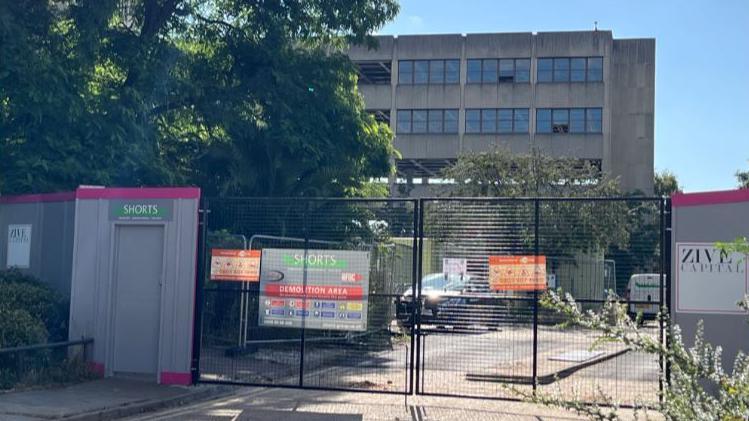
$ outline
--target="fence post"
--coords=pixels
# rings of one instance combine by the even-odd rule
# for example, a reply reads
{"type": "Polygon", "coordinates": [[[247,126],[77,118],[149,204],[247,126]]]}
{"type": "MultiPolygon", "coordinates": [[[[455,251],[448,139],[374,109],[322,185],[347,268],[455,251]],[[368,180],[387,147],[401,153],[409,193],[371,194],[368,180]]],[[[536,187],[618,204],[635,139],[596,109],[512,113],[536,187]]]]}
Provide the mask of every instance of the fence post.
{"type": "MultiPolygon", "coordinates": [[[[665,310],[668,316],[664,325],[662,319],[661,324],[661,331],[663,335],[664,330],[670,330],[671,325],[671,294],[672,270],[672,213],[671,202],[670,198],[666,198],[664,205],[664,213],[663,246],[664,252],[662,255],[666,273],[661,275],[665,282],[665,287],[664,291],[665,297],[665,310]]],[[[666,385],[670,385],[670,378],[671,370],[670,361],[665,361],[664,374],[666,385]]],[[[670,347],[670,331],[665,336],[665,345],[667,349],[670,347]]]]}
{"type": "MultiPolygon", "coordinates": [[[[532,386],[535,393],[537,386],[538,345],[538,290],[534,288],[533,295],[533,353],[532,376],[532,386]]],[[[534,199],[534,255],[536,259],[539,255],[540,248],[539,241],[540,208],[539,199],[534,199]]]]}
{"type": "Polygon", "coordinates": [[[412,307],[410,317],[411,323],[410,357],[409,382],[407,386],[407,394],[414,394],[415,356],[416,329],[415,325],[416,319],[415,304],[415,300],[417,284],[417,278],[419,274],[418,266],[421,260],[421,250],[418,245],[420,237],[419,230],[420,200],[414,200],[412,203],[414,207],[412,216],[413,220],[412,264],[412,297],[414,304],[412,307]]]}
{"type": "Polygon", "coordinates": [[[300,344],[300,355],[299,378],[298,384],[301,389],[303,387],[304,379],[305,338],[306,332],[306,318],[305,314],[307,301],[306,292],[308,271],[307,264],[309,243],[308,220],[308,215],[310,211],[310,201],[306,199],[303,214],[303,224],[302,228],[303,232],[304,246],[303,272],[302,281],[302,318],[300,344]]]}
{"type": "Polygon", "coordinates": [[[423,393],[421,385],[422,381],[421,364],[422,354],[421,317],[421,283],[423,267],[423,255],[424,233],[423,221],[424,217],[424,209],[425,199],[418,199],[418,245],[416,249],[418,254],[418,259],[417,272],[415,280],[415,289],[412,290],[412,307],[413,315],[412,325],[416,335],[416,394],[423,393]]]}
{"type": "Polygon", "coordinates": [[[198,210],[197,255],[197,259],[195,279],[195,295],[193,323],[193,343],[191,367],[192,384],[196,384],[200,378],[200,357],[202,341],[202,323],[204,300],[204,293],[203,295],[207,233],[207,226],[208,214],[210,213],[209,202],[204,199],[200,199],[198,210]]]}

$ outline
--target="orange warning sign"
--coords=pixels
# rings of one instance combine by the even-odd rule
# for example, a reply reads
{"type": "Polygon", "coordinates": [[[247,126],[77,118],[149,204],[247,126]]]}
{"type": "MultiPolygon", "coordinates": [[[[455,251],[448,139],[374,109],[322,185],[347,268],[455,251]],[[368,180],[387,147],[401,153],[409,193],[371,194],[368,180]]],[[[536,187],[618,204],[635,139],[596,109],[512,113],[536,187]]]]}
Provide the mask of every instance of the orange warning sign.
{"type": "Polygon", "coordinates": [[[211,249],[211,263],[210,280],[252,282],[259,282],[261,254],[261,250],[211,249]]]}
{"type": "Polygon", "coordinates": [[[523,291],[544,290],[547,288],[546,277],[546,256],[489,256],[489,281],[490,289],[496,291],[523,291]]]}

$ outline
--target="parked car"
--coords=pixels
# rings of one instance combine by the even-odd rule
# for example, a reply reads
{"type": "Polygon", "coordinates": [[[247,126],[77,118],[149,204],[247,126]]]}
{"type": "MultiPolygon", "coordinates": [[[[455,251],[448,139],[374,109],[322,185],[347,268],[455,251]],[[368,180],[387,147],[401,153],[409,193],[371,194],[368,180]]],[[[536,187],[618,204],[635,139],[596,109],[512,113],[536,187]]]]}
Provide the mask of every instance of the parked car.
{"type": "MultiPolygon", "coordinates": [[[[423,300],[423,306],[421,310],[421,319],[422,323],[430,323],[439,319],[440,307],[451,299],[458,297],[467,291],[471,279],[470,275],[449,274],[441,273],[432,273],[423,277],[421,283],[421,293],[423,300]]],[[[414,295],[412,289],[410,288],[400,296],[396,298],[396,317],[399,322],[404,325],[409,326],[413,323],[414,295]]]]}
{"type": "MultiPolygon", "coordinates": [[[[633,274],[628,282],[627,291],[628,311],[633,318],[639,313],[643,313],[643,318],[653,318],[658,313],[660,304],[661,284],[661,274],[633,274]]],[[[663,280],[664,286],[667,281],[664,274],[663,280]]]]}

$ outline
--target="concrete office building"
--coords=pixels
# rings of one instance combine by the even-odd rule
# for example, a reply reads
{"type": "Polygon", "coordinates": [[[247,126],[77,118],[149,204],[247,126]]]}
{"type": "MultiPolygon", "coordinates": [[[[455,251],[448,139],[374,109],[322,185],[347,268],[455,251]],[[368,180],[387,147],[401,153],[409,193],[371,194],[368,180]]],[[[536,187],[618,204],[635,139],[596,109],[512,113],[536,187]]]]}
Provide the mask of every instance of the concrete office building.
{"type": "Polygon", "coordinates": [[[359,70],[359,87],[369,111],[388,123],[396,135],[395,145],[402,155],[397,164],[394,194],[417,196],[429,194],[428,183],[437,181],[441,169],[455,161],[461,152],[487,150],[496,145],[516,153],[527,152],[533,147],[553,156],[588,160],[619,179],[624,191],[653,192],[654,154],[654,101],[655,39],[614,39],[611,31],[574,32],[509,33],[454,35],[380,36],[378,48],[353,47],[348,54],[359,70]]]}

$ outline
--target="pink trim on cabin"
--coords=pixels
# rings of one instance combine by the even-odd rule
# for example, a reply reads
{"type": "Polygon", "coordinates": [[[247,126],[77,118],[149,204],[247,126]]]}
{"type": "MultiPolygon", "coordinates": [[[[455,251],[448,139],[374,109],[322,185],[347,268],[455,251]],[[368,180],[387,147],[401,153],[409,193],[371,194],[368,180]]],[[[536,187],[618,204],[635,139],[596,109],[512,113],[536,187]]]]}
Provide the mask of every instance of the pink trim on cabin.
{"type": "Polygon", "coordinates": [[[76,190],[76,198],[79,199],[196,199],[200,197],[200,189],[195,187],[183,187],[145,188],[111,188],[81,187],[76,190]]]}
{"type": "Polygon", "coordinates": [[[74,200],[76,196],[76,192],[61,192],[57,193],[37,194],[32,194],[8,196],[0,196],[0,204],[19,204],[28,203],[51,202],[57,202],[70,201],[74,200]]]}
{"type": "Polygon", "coordinates": [[[133,188],[113,188],[91,187],[79,187],[76,191],[40,194],[34,194],[7,196],[0,196],[0,204],[17,204],[30,203],[71,201],[77,199],[198,199],[200,196],[200,189],[195,187],[133,188]]]}
{"type": "Polygon", "coordinates": [[[672,195],[672,206],[694,206],[743,202],[749,202],[749,189],[738,189],[736,190],[718,191],[690,193],[676,193],[672,195]]]}
{"type": "Polygon", "coordinates": [[[105,373],[105,368],[104,364],[95,362],[91,360],[88,364],[89,369],[95,374],[100,377],[104,377],[105,373]]]}
{"type": "Polygon", "coordinates": [[[175,385],[192,385],[192,377],[190,373],[165,372],[161,372],[160,379],[160,384],[175,385]]]}

